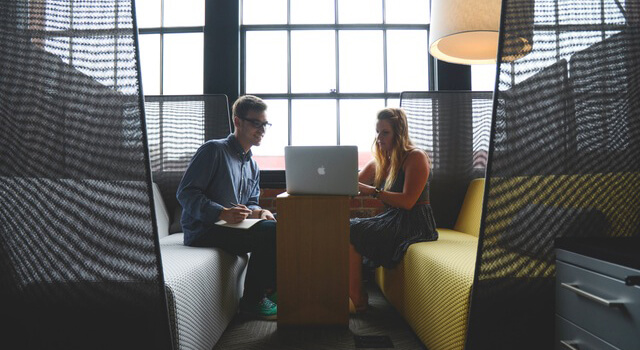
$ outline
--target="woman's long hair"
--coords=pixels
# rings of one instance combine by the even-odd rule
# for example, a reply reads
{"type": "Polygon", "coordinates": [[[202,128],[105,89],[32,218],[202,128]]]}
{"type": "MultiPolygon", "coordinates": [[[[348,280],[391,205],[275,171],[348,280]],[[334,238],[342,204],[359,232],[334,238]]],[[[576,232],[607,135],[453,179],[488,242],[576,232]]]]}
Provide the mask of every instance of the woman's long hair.
{"type": "Polygon", "coordinates": [[[384,190],[388,190],[394,183],[407,153],[416,148],[413,144],[409,137],[407,118],[405,113],[402,109],[396,108],[386,108],[378,112],[377,121],[386,120],[390,123],[393,133],[393,142],[392,149],[387,152],[381,150],[377,142],[377,136],[372,147],[373,154],[376,161],[376,169],[374,181],[374,186],[378,188],[384,183],[384,190]],[[389,169],[385,179],[385,169],[389,169]]]}

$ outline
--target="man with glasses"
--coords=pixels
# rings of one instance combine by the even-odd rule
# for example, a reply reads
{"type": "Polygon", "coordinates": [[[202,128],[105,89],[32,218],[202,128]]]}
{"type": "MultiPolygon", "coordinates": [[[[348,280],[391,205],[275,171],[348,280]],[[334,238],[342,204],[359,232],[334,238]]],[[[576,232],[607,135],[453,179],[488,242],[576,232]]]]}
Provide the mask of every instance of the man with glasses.
{"type": "Polygon", "coordinates": [[[264,319],[277,319],[277,308],[275,291],[276,277],[276,221],[271,211],[259,207],[259,170],[256,162],[252,158],[251,148],[260,144],[267,128],[271,125],[266,118],[267,105],[258,97],[247,95],[239,98],[233,105],[232,111],[235,131],[224,139],[206,141],[197,151],[184,174],[177,191],[177,198],[183,208],[181,222],[184,233],[184,244],[188,246],[206,247],[218,247],[233,254],[242,255],[251,252],[244,283],[245,287],[240,309],[264,319]],[[241,222],[248,218],[265,219],[246,229],[234,228],[214,224],[220,220],[233,224],[241,222]]]}

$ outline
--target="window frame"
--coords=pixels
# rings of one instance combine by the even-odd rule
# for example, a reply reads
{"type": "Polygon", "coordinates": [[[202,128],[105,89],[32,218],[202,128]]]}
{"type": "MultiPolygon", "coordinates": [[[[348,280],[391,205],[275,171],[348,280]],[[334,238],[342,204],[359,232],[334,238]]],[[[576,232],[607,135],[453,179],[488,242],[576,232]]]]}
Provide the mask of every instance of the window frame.
{"type": "MultiPolygon", "coordinates": [[[[339,145],[341,132],[340,127],[340,103],[344,100],[369,99],[382,99],[387,107],[390,100],[399,100],[401,91],[397,92],[389,92],[388,86],[387,31],[392,30],[416,30],[425,31],[428,38],[431,23],[419,24],[390,24],[386,22],[385,0],[381,0],[382,12],[382,23],[348,24],[340,24],[338,20],[338,0],[334,0],[334,24],[291,24],[291,2],[287,1],[287,23],[281,24],[244,24],[242,17],[242,0],[240,0],[239,39],[240,62],[239,73],[239,87],[240,95],[250,93],[264,99],[278,99],[287,101],[287,145],[292,145],[292,104],[294,100],[311,99],[324,99],[336,101],[336,144],[339,145]],[[332,31],[335,36],[336,89],[330,92],[322,93],[296,93],[292,92],[291,36],[293,31],[310,31],[313,30],[332,31]],[[350,30],[369,30],[382,32],[383,80],[383,91],[362,93],[340,92],[340,38],[340,32],[350,30]],[[285,31],[287,38],[287,91],[282,93],[256,93],[246,90],[247,68],[247,33],[259,31],[285,31]]],[[[273,188],[285,188],[284,170],[261,170],[261,186],[273,188]]],[[[434,78],[435,60],[427,51],[428,90],[435,90],[434,78]]]]}
{"type": "MultiPolygon", "coordinates": [[[[177,34],[198,33],[202,33],[204,37],[206,22],[205,18],[205,26],[179,26],[167,27],[164,25],[165,21],[165,5],[164,7],[165,0],[161,0],[160,21],[160,27],[152,27],[138,28],[138,36],[153,34],[159,34],[160,43],[159,48],[159,58],[160,62],[159,67],[159,91],[158,95],[164,95],[164,46],[165,34],[177,34]]],[[[204,81],[203,84],[203,94],[205,94],[204,89],[204,81]]],[[[203,40],[203,50],[205,46],[205,44],[203,40]]],[[[203,73],[203,81],[204,79],[204,71],[203,73]]],[[[203,64],[206,64],[203,59],[203,64]]],[[[205,13],[206,11],[206,4],[205,6],[205,13]]],[[[150,95],[156,95],[155,93],[150,95]]],[[[190,93],[185,95],[191,95],[190,93]]]]}

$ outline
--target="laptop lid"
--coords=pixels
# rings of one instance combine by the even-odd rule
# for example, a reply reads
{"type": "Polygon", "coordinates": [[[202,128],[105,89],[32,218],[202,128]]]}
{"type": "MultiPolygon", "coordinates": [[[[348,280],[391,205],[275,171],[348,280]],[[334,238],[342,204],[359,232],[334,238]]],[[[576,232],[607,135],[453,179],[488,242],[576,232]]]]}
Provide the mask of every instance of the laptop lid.
{"type": "Polygon", "coordinates": [[[357,146],[285,146],[285,173],[287,193],[297,195],[309,194],[318,195],[349,195],[354,196],[358,194],[358,159],[357,146]]]}

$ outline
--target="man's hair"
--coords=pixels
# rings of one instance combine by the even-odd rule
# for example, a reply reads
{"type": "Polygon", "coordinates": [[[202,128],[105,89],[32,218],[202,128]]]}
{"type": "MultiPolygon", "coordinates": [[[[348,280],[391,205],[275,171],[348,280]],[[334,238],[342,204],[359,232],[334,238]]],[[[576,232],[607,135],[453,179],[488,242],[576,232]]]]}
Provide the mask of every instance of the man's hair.
{"type": "Polygon", "coordinates": [[[239,97],[234,103],[232,109],[232,115],[244,118],[248,115],[249,111],[254,111],[259,113],[264,112],[267,108],[267,106],[263,100],[255,96],[251,95],[245,95],[239,97]]]}

